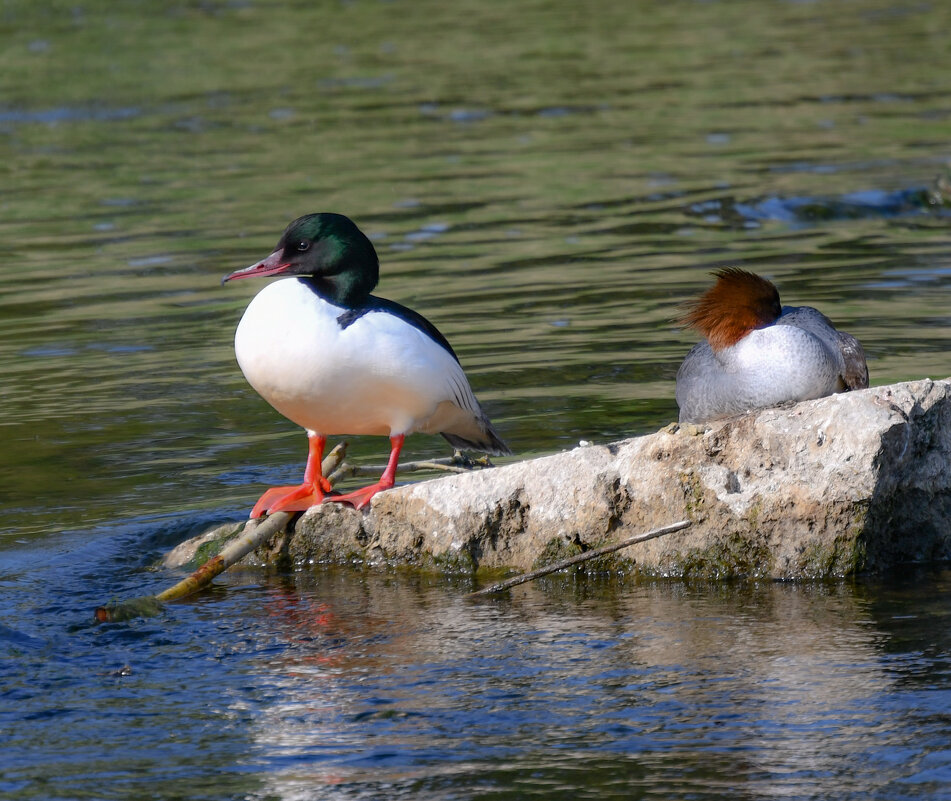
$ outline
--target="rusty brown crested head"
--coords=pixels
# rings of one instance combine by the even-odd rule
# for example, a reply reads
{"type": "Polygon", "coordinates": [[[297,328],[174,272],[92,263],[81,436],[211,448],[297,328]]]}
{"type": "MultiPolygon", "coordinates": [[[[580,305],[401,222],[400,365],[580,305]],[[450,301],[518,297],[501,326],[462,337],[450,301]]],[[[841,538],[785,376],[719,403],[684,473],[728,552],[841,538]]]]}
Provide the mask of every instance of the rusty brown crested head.
{"type": "Polygon", "coordinates": [[[678,322],[682,325],[696,329],[705,337],[715,352],[736,344],[751,331],[772,324],[781,314],[782,309],[778,291],[770,281],[755,274],[738,268],[730,267],[714,271],[712,275],[717,279],[716,283],[700,297],[684,304],[678,322]]]}

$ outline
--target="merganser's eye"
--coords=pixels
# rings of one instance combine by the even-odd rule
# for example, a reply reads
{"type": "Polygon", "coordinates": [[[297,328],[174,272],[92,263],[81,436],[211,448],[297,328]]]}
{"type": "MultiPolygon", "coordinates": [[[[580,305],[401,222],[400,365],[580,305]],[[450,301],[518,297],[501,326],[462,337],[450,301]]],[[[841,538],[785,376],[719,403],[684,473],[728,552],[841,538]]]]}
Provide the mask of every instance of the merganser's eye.
{"type": "Polygon", "coordinates": [[[306,252],[310,248],[311,242],[308,240],[300,240],[296,246],[298,251],[302,252],[306,252]]]}

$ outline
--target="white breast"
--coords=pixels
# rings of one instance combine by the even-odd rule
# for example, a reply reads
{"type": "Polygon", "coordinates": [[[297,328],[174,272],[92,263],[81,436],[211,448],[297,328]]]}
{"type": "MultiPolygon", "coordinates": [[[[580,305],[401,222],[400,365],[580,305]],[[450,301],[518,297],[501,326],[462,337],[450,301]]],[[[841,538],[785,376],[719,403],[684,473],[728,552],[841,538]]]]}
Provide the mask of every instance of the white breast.
{"type": "Polygon", "coordinates": [[[688,354],[678,372],[676,393],[681,422],[709,420],[792,401],[801,401],[825,396],[843,388],[840,376],[841,356],[832,350],[824,340],[811,332],[792,325],[775,325],[752,331],[735,345],[715,353],[706,341],[699,343],[688,354]]]}
{"type": "Polygon", "coordinates": [[[236,330],[235,347],[238,362],[249,383],[279,412],[302,427],[323,435],[364,434],[392,436],[423,429],[441,402],[448,401],[463,407],[479,408],[460,365],[443,347],[401,318],[383,311],[370,311],[343,328],[336,320],[348,310],[323,300],[300,279],[288,278],[267,285],[250,303],[236,330]]]}
{"type": "Polygon", "coordinates": [[[809,332],[797,327],[776,325],[753,331],[731,348],[727,348],[722,358],[733,367],[742,392],[747,393],[757,406],[771,405],[789,400],[798,401],[816,398],[833,393],[838,385],[838,362],[834,354],[821,339],[809,332]]]}

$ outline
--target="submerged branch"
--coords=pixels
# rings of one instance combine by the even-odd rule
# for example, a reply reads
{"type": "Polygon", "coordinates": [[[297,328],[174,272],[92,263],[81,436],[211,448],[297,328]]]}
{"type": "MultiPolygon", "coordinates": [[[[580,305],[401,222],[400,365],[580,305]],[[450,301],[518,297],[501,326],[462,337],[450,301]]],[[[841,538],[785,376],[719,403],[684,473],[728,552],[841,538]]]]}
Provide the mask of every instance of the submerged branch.
{"type": "MultiPolygon", "coordinates": [[[[156,595],[142,597],[123,602],[114,602],[97,608],[94,613],[96,622],[116,622],[144,616],[154,616],[161,612],[163,602],[179,599],[190,595],[208,585],[216,576],[279,533],[285,530],[293,515],[287,512],[279,512],[260,519],[248,521],[240,535],[227,544],[218,554],[208,560],[186,578],[156,595]]],[[[332,473],[341,463],[345,455],[347,443],[342,441],[325,458],[321,464],[324,475],[332,473]]]]}

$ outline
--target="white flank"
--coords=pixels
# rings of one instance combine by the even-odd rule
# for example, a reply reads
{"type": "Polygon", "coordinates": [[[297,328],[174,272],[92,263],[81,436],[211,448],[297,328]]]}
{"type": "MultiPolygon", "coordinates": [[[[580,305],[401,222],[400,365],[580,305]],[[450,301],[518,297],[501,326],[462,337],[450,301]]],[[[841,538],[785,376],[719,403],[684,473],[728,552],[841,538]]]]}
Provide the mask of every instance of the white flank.
{"type": "Polygon", "coordinates": [[[279,412],[304,428],[324,435],[359,434],[392,436],[420,431],[447,430],[446,418],[452,418],[452,425],[471,425],[481,417],[481,411],[460,365],[441,345],[405,321],[384,311],[369,311],[343,329],[336,319],[348,310],[323,300],[298,278],[284,278],[268,285],[251,301],[237,328],[234,345],[239,366],[253,388],[279,412]],[[444,405],[435,421],[436,408],[447,401],[452,407],[448,416],[444,405]]]}

